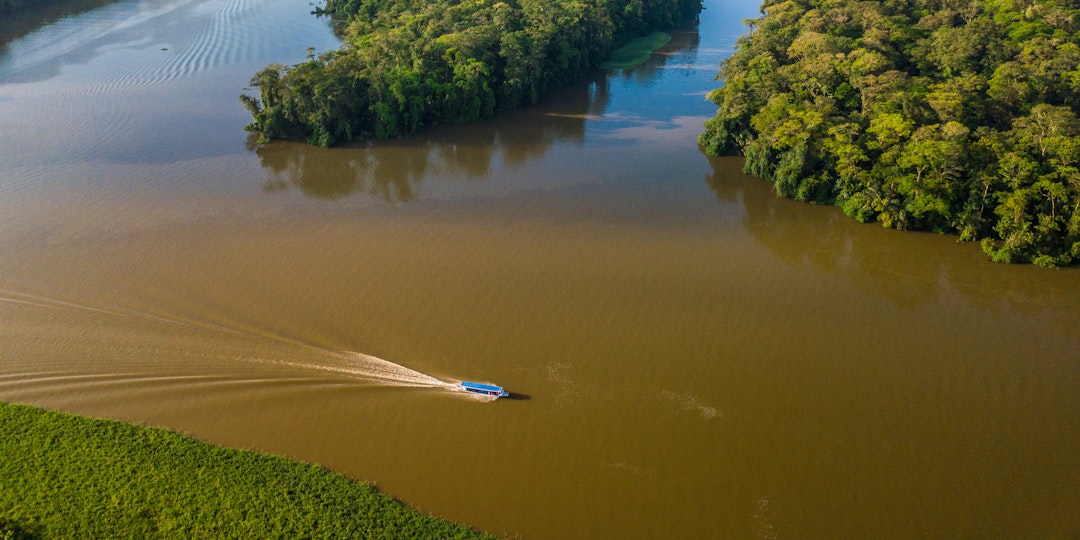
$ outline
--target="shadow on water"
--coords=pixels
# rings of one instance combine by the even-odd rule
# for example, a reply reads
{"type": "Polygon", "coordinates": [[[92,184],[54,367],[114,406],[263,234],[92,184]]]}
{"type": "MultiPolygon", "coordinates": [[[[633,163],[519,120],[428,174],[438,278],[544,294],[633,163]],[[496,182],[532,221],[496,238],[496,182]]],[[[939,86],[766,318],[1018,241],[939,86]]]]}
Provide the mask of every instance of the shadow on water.
{"type": "MultiPolygon", "coordinates": [[[[625,77],[640,82],[656,80],[664,67],[694,65],[701,38],[696,20],[672,33],[672,41],[655,54],[649,62],[630,70],[600,71],[588,79],[554,93],[536,106],[510,111],[495,119],[475,124],[436,126],[406,138],[374,141],[326,149],[298,143],[277,142],[264,145],[249,144],[268,173],[264,185],[266,192],[279,192],[294,189],[313,199],[336,199],[360,193],[390,203],[408,202],[419,197],[422,185],[428,177],[483,181],[499,166],[503,172],[524,167],[528,163],[539,160],[557,145],[584,145],[588,122],[604,116],[612,99],[610,81],[625,77]]],[[[687,69],[687,78],[693,78],[693,69],[687,69]]],[[[700,104],[687,100],[692,107],[700,104]]]]}
{"type": "Polygon", "coordinates": [[[742,158],[710,158],[713,170],[704,178],[720,202],[741,206],[744,211],[742,222],[746,230],[780,260],[794,267],[809,267],[826,274],[843,276],[861,290],[875,296],[882,296],[898,307],[911,309],[927,304],[949,289],[959,292],[971,301],[990,308],[1004,300],[1014,309],[1024,309],[1025,305],[1037,306],[1054,305],[1080,315],[1080,269],[1045,270],[1025,265],[1003,265],[990,262],[974,244],[957,244],[955,236],[919,232],[887,230],[875,223],[860,224],[834,207],[813,205],[785,199],[776,194],[768,182],[742,173],[742,158]]]}
{"type": "Polygon", "coordinates": [[[496,163],[507,169],[516,169],[542,157],[555,145],[579,145],[584,141],[586,120],[603,114],[608,102],[607,74],[599,73],[593,78],[556,93],[537,106],[509,112],[498,118],[477,124],[440,126],[426,130],[412,137],[376,141],[327,149],[299,143],[276,142],[264,145],[248,144],[260,160],[267,173],[264,190],[272,193],[296,188],[308,197],[318,199],[335,199],[355,194],[363,194],[392,203],[408,202],[418,197],[423,183],[428,177],[462,178],[468,181],[481,181],[489,175],[496,163]]]}
{"type": "Polygon", "coordinates": [[[76,15],[115,3],[120,0],[54,0],[39,3],[32,8],[12,14],[1,14],[0,19],[0,54],[4,53],[9,43],[30,33],[44,26],[63,18],[76,15]]]}
{"type": "MultiPolygon", "coordinates": [[[[695,20],[682,28],[668,32],[672,37],[671,41],[658,50],[654,52],[649,61],[633,68],[627,69],[612,70],[611,73],[616,74],[620,77],[641,84],[647,83],[656,79],[658,71],[675,66],[690,65],[695,64],[700,43],[699,21],[695,20]]],[[[692,76],[691,72],[686,75],[692,76]]]]}
{"type": "MultiPolygon", "coordinates": [[[[61,74],[65,66],[90,64],[103,58],[112,59],[118,58],[113,53],[118,49],[138,47],[148,42],[166,42],[182,38],[190,39],[200,32],[193,26],[164,24],[168,20],[186,19],[190,23],[197,17],[200,6],[210,0],[172,0],[163,4],[167,7],[150,6],[138,1],[81,1],[67,5],[58,13],[47,15],[49,9],[41,12],[45,19],[36,18],[17,25],[12,31],[21,33],[16,37],[26,37],[30,41],[24,46],[16,44],[14,50],[7,51],[9,42],[0,47],[0,53],[14,55],[15,64],[11,66],[0,65],[4,82],[26,84],[46,81],[61,74]]],[[[0,28],[0,36],[7,37],[6,28],[0,28]]],[[[152,50],[165,51],[169,47],[152,50]]],[[[137,69],[128,75],[138,74],[137,69]]]]}
{"type": "Polygon", "coordinates": [[[502,399],[505,399],[519,401],[527,401],[532,399],[530,395],[512,392],[506,397],[502,399]]]}

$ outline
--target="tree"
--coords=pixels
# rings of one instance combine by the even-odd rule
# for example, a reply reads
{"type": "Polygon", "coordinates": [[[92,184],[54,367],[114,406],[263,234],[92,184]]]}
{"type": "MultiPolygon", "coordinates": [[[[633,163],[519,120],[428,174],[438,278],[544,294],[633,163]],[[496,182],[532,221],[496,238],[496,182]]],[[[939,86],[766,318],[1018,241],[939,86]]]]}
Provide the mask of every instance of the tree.
{"type": "Polygon", "coordinates": [[[518,0],[514,2],[437,0],[329,0],[324,11],[347,21],[343,48],[316,56],[311,50],[307,61],[290,67],[272,66],[256,74],[251,84],[261,92],[258,97],[245,95],[240,98],[253,117],[247,128],[259,135],[260,142],[276,139],[303,140],[325,146],[358,138],[407,136],[426,126],[447,122],[470,122],[488,118],[514,107],[535,103],[544,94],[587,75],[608,55],[613,45],[633,33],[676,24],[700,10],[701,0],[518,0]]]}
{"type": "Polygon", "coordinates": [[[744,154],[746,172],[769,180],[780,194],[802,200],[833,203],[860,221],[877,220],[887,227],[957,233],[962,240],[979,240],[993,260],[1051,265],[1070,264],[1080,259],[1080,63],[1080,4],[1055,0],[1035,2],[971,0],[955,3],[927,0],[860,2],[849,0],[766,0],[761,18],[751,20],[752,32],[738,40],[736,52],[721,64],[718,75],[725,85],[707,96],[719,107],[698,142],[710,154],[744,154]]]}

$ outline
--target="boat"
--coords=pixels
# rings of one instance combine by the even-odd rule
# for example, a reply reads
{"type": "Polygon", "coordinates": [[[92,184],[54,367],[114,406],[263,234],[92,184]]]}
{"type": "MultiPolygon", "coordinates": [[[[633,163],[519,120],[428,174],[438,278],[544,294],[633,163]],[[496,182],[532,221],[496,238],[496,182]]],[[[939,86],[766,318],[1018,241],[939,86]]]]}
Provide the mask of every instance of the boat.
{"type": "Polygon", "coordinates": [[[492,397],[496,399],[503,397],[508,397],[510,394],[501,387],[495,385],[466,381],[465,381],[460,384],[461,389],[467,392],[479,395],[488,396],[492,397]]]}

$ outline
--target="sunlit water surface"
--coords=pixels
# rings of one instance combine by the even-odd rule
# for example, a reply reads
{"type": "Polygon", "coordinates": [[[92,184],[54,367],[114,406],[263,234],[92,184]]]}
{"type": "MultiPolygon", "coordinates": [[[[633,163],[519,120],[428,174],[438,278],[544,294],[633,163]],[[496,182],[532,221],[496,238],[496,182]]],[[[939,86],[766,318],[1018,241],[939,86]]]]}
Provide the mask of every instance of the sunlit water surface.
{"type": "Polygon", "coordinates": [[[738,160],[705,158],[693,142],[714,107],[704,100],[718,65],[757,8],[755,1],[708,1],[699,26],[679,33],[651,62],[632,71],[600,73],[534,107],[477,125],[435,128],[413,138],[329,150],[283,143],[252,147],[242,128],[248,118],[237,98],[253,73],[270,62],[290,63],[338,45],[328,21],[310,15],[311,4],[281,0],[125,0],[74,5],[0,27],[0,399],[168,427],[217,443],[277,453],[326,465],[431,513],[496,533],[533,538],[680,538],[1075,537],[1080,527],[1080,273],[989,264],[974,245],[956,245],[954,237],[894,232],[852,222],[836,210],[777,199],[766,183],[741,174],[738,160]],[[495,382],[513,391],[512,399],[484,404],[447,388],[462,378],[495,382]]]}

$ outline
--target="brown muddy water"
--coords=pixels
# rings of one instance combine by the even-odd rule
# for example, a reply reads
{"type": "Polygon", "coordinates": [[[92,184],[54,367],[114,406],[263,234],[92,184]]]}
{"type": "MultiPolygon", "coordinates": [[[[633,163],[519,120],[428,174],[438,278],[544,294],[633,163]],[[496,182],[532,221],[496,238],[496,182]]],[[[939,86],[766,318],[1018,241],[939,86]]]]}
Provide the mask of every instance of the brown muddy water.
{"type": "Polygon", "coordinates": [[[337,47],[328,21],[309,15],[312,5],[282,0],[122,0],[17,26],[8,21],[0,52],[0,399],[172,428],[215,443],[281,454],[328,466],[434,514],[498,534],[531,538],[782,538],[961,537],[1076,538],[1080,521],[1080,272],[991,264],[975,246],[937,235],[894,232],[852,222],[836,210],[779,200],[764,182],[741,175],[738,159],[706,159],[693,143],[713,108],[703,95],[757,3],[711,0],[696,29],[680,32],[651,62],[632,71],[601,73],[535,107],[477,125],[436,128],[413,138],[328,150],[281,142],[253,148],[242,129],[248,118],[237,98],[252,73],[270,62],[300,62],[309,48],[337,47]],[[448,390],[442,381],[491,380],[513,392],[513,398],[485,404],[448,390]]]}

